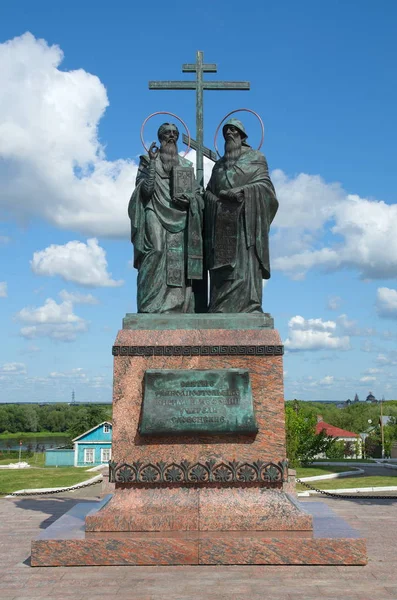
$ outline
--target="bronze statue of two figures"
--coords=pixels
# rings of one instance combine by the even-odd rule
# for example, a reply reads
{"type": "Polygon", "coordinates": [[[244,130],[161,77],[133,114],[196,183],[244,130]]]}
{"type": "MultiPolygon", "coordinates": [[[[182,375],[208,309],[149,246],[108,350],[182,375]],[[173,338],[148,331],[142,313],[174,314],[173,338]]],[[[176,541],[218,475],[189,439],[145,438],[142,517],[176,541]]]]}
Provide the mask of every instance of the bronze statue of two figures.
{"type": "Polygon", "coordinates": [[[132,242],[134,246],[134,266],[138,269],[137,304],[139,313],[186,313],[203,312],[203,295],[206,291],[207,270],[210,276],[210,291],[207,311],[211,313],[262,313],[262,280],[270,278],[269,249],[269,228],[278,208],[278,202],[269,174],[266,160],[263,154],[249,146],[244,125],[233,117],[223,127],[225,146],[224,155],[215,164],[205,192],[196,184],[192,164],[178,154],[177,143],[180,134],[175,124],[165,123],[158,129],[159,149],[153,142],[147,155],[141,156],[136,185],[129,204],[132,242]]]}

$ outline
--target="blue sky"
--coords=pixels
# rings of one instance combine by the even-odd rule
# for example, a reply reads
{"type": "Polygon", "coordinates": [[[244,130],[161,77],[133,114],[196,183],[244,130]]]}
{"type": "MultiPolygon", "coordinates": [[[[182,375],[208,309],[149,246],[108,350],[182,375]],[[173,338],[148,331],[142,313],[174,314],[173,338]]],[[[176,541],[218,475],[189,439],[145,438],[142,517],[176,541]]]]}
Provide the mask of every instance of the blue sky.
{"type": "MultiPolygon", "coordinates": [[[[112,375],[111,346],[125,313],[136,311],[136,274],[130,263],[132,255],[126,209],[134,184],[138,157],[141,152],[139,133],[141,123],[150,112],[168,110],[182,116],[195,136],[195,100],[193,92],[148,91],[148,80],[191,78],[181,72],[181,63],[194,62],[196,50],[204,50],[205,61],[218,63],[218,72],[207,79],[250,80],[250,92],[205,92],[205,143],[212,148],[215,127],[227,112],[243,106],[260,112],[266,127],[264,148],[280,202],[271,238],[272,278],[264,287],[264,311],[272,313],[285,345],[285,397],[309,399],[347,399],[357,392],[362,400],[370,390],[378,397],[397,398],[397,223],[396,190],[397,84],[395,75],[397,6],[394,0],[358,0],[255,2],[243,10],[240,2],[202,2],[193,8],[183,2],[115,3],[96,1],[57,3],[25,0],[0,5],[0,323],[3,342],[0,349],[0,400],[70,400],[73,388],[79,401],[111,400],[112,375]]],[[[253,146],[259,141],[258,125],[253,118],[242,115],[253,146]]],[[[151,122],[144,136],[152,140],[159,122],[151,122]]]]}

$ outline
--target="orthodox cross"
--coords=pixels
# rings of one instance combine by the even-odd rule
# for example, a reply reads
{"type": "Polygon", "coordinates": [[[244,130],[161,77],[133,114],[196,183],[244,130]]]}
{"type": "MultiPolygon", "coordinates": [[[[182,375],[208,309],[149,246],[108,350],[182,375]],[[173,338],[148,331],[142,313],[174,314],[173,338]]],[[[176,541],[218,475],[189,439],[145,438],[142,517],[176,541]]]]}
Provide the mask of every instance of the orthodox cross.
{"type": "MultiPolygon", "coordinates": [[[[149,81],[149,89],[160,90],[196,90],[196,139],[191,140],[191,147],[196,150],[196,175],[198,184],[203,186],[203,155],[216,162],[217,157],[215,153],[203,145],[203,90],[250,90],[250,83],[246,81],[204,81],[203,77],[203,73],[217,73],[217,65],[212,63],[204,63],[203,51],[197,51],[196,56],[196,63],[182,64],[182,72],[192,73],[196,73],[196,79],[191,81],[149,81]]],[[[187,144],[187,136],[183,134],[183,142],[187,144]]]]}

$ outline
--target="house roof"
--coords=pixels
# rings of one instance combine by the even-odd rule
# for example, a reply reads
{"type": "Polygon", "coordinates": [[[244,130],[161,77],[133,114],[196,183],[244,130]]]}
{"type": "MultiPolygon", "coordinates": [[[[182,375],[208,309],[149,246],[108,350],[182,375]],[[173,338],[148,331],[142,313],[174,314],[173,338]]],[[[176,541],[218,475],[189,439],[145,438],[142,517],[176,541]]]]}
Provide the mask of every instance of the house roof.
{"type": "Polygon", "coordinates": [[[103,425],[106,424],[110,425],[110,427],[112,427],[112,423],[108,421],[105,421],[95,426],[89,430],[81,434],[72,440],[72,442],[78,441],[81,438],[85,436],[89,433],[97,429],[103,425]]]}
{"type": "Polygon", "coordinates": [[[326,434],[335,438],[344,437],[348,437],[357,438],[360,436],[356,433],[345,430],[324,422],[325,421],[321,421],[316,424],[316,432],[317,434],[324,430],[326,434]]]}

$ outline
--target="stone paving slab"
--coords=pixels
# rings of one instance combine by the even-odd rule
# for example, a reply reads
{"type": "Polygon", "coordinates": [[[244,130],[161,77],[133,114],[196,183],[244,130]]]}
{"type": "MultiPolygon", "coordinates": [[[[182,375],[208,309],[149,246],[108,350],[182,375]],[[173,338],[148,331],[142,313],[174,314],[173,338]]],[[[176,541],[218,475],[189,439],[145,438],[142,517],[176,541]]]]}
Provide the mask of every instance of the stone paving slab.
{"type": "MultiPolygon", "coordinates": [[[[319,566],[278,566],[122,567],[39,567],[34,569],[29,566],[31,540],[73,506],[77,502],[84,502],[84,497],[46,497],[6,499],[0,500],[0,600],[30,600],[39,599],[64,600],[72,597],[76,600],[100,600],[104,596],[124,600],[203,600],[260,600],[268,598],[272,600],[333,600],[341,598],[351,600],[397,600],[397,500],[321,500],[367,539],[369,563],[366,567],[319,566]]],[[[92,502],[92,496],[85,499],[92,502]]]]}

